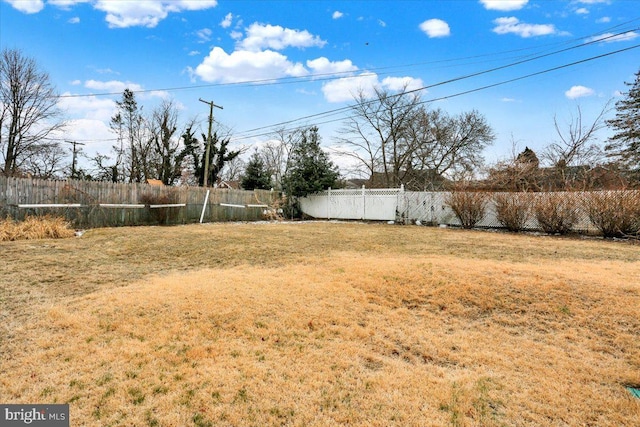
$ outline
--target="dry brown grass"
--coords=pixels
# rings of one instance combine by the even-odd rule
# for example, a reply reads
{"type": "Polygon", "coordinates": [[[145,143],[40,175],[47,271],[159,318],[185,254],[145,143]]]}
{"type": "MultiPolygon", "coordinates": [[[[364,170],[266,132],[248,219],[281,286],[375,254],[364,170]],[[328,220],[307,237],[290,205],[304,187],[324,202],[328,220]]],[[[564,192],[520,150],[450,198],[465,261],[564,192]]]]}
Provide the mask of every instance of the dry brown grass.
{"type": "Polygon", "coordinates": [[[45,239],[69,238],[75,236],[75,231],[70,228],[70,224],[66,222],[64,218],[49,216],[38,217],[34,216],[29,216],[23,221],[15,221],[9,218],[0,221],[0,242],[5,241],[45,239]]]}
{"type": "Polygon", "coordinates": [[[301,224],[243,224],[92,230],[79,239],[43,242],[6,242],[0,248],[8,261],[6,273],[0,276],[3,322],[0,387],[1,402],[70,402],[73,425],[197,426],[292,425],[442,426],[637,425],[640,405],[622,386],[640,383],[640,264],[637,246],[624,243],[382,225],[309,223],[301,224]]]}

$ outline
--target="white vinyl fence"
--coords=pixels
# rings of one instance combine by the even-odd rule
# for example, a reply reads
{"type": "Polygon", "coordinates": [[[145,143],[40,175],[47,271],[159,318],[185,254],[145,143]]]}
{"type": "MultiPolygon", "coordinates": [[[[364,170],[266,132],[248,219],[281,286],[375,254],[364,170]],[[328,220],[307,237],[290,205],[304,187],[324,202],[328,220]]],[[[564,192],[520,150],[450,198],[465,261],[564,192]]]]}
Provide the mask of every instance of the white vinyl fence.
{"type": "Polygon", "coordinates": [[[300,199],[301,208],[304,214],[316,218],[390,221],[409,222],[421,221],[436,223],[445,223],[449,221],[455,221],[455,214],[443,203],[448,193],[438,192],[406,192],[403,187],[394,189],[363,189],[349,190],[329,190],[300,199]]]}
{"type": "MultiPolygon", "coordinates": [[[[460,222],[446,202],[450,192],[421,192],[405,191],[402,187],[398,189],[379,189],[329,190],[301,199],[300,203],[303,213],[309,216],[320,219],[368,220],[381,221],[392,221],[405,224],[418,223],[426,225],[437,225],[460,226],[460,222]]],[[[476,227],[497,228],[503,228],[496,218],[495,203],[490,197],[487,207],[485,217],[478,223],[476,227]]],[[[573,228],[577,231],[596,231],[586,214],[582,214],[579,221],[573,228]]],[[[539,230],[539,225],[531,215],[524,228],[530,230],[539,230]]],[[[575,200],[577,206],[580,193],[566,193],[568,198],[575,200]]]]}
{"type": "Polygon", "coordinates": [[[340,219],[379,220],[384,221],[395,220],[399,196],[403,189],[363,189],[354,190],[329,190],[301,199],[301,207],[304,214],[317,218],[340,219]]]}

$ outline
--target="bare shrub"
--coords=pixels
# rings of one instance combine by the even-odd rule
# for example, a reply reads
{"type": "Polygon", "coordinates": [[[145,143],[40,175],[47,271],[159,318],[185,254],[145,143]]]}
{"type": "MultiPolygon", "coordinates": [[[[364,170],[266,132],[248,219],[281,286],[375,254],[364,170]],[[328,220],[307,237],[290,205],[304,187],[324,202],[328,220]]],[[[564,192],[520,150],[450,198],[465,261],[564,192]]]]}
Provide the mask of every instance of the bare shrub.
{"type": "MultiPolygon", "coordinates": [[[[169,192],[160,194],[150,193],[142,194],[139,199],[139,202],[148,206],[153,205],[164,205],[177,203],[177,196],[175,192],[169,192]]],[[[177,212],[174,208],[161,207],[163,208],[155,208],[149,209],[150,217],[159,224],[168,224],[170,220],[176,216],[177,212]]]]}
{"type": "Polygon", "coordinates": [[[635,190],[633,191],[605,191],[591,192],[584,196],[582,201],[583,207],[587,213],[591,222],[601,233],[605,238],[620,237],[634,234],[638,234],[640,226],[640,191],[635,190]]]}
{"type": "Polygon", "coordinates": [[[495,203],[496,215],[498,222],[508,230],[513,232],[517,232],[523,230],[530,214],[531,208],[531,196],[527,193],[496,193],[493,198],[495,203]]]}
{"type": "Polygon", "coordinates": [[[286,204],[286,196],[277,199],[270,204],[263,212],[263,219],[270,221],[280,221],[284,220],[283,212],[283,208],[286,204]]]}
{"type": "Polygon", "coordinates": [[[63,218],[50,216],[49,215],[40,217],[34,216],[29,216],[23,221],[15,221],[8,218],[5,220],[0,221],[0,241],[30,240],[39,239],[50,239],[74,237],[75,231],[70,228],[70,224],[63,218]]]}
{"type": "Polygon", "coordinates": [[[550,193],[542,193],[537,196],[533,205],[533,214],[539,225],[545,233],[552,234],[568,234],[579,219],[579,207],[575,199],[571,193],[563,193],[554,192],[550,193]]]}
{"type": "Polygon", "coordinates": [[[454,212],[456,216],[461,223],[462,227],[466,229],[471,229],[484,218],[486,212],[486,208],[488,200],[488,194],[484,192],[454,191],[446,198],[446,203],[454,212]]]}

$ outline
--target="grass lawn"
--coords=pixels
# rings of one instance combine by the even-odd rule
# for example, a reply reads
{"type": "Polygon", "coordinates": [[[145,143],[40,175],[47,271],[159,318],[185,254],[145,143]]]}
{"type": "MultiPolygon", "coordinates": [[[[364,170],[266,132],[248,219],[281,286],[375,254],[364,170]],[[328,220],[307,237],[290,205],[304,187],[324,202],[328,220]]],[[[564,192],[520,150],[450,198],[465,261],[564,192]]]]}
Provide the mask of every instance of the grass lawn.
{"type": "Polygon", "coordinates": [[[338,426],[637,426],[640,421],[640,403],[624,387],[640,383],[640,245],[591,239],[546,237],[380,224],[310,222],[306,223],[211,224],[170,227],[145,227],[90,230],[78,239],[0,242],[0,403],[69,403],[72,426],[338,426]]]}

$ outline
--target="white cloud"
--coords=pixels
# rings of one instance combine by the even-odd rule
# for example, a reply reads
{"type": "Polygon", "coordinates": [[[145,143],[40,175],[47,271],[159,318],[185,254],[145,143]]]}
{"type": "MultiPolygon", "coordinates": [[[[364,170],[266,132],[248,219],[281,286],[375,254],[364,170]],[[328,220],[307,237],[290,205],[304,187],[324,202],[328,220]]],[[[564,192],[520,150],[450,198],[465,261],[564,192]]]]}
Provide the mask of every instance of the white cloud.
{"type": "Polygon", "coordinates": [[[492,30],[498,34],[507,34],[512,33],[524,38],[553,34],[557,32],[555,26],[551,24],[529,24],[521,22],[516,17],[501,17],[494,20],[496,27],[492,30]]]}
{"type": "Polygon", "coordinates": [[[55,6],[62,9],[68,10],[72,7],[78,4],[84,3],[88,3],[92,0],[48,0],[47,3],[55,6]]]}
{"type": "Polygon", "coordinates": [[[10,4],[16,9],[24,13],[31,14],[38,13],[44,8],[44,4],[43,0],[5,0],[10,4]]]}
{"type": "Polygon", "coordinates": [[[345,15],[342,12],[338,11],[334,11],[332,15],[332,19],[339,19],[343,17],[345,15]]]}
{"type": "Polygon", "coordinates": [[[224,28],[228,28],[232,25],[233,15],[232,13],[228,13],[220,24],[221,27],[224,28]]]}
{"type": "Polygon", "coordinates": [[[88,80],[84,82],[84,86],[89,89],[111,93],[122,93],[126,89],[133,91],[139,91],[144,89],[138,84],[130,82],[125,82],[114,80],[108,81],[88,80]]]}
{"type": "Polygon", "coordinates": [[[106,20],[111,28],[124,28],[134,26],[155,27],[159,22],[167,17],[169,13],[174,13],[186,10],[203,10],[217,6],[217,0],[158,0],[136,1],[125,1],[97,0],[94,7],[97,9],[107,13],[106,20]]]}
{"type": "Polygon", "coordinates": [[[364,72],[356,76],[346,77],[328,82],[323,85],[322,90],[326,100],[333,103],[346,102],[353,101],[355,95],[363,94],[366,98],[370,98],[374,97],[376,88],[397,92],[404,89],[409,90],[421,89],[424,85],[423,80],[410,77],[388,77],[380,81],[376,73],[368,72],[364,72]]]}
{"type": "Polygon", "coordinates": [[[361,92],[368,98],[372,97],[375,93],[374,88],[379,85],[378,75],[370,72],[366,72],[357,76],[342,78],[328,82],[323,85],[322,90],[326,100],[333,103],[345,102],[352,101],[357,94],[361,92]]]}
{"type": "Polygon", "coordinates": [[[574,12],[577,14],[589,14],[589,10],[586,8],[579,8],[574,12]]]}
{"type": "Polygon", "coordinates": [[[430,19],[421,23],[419,26],[420,29],[431,38],[446,37],[450,35],[450,29],[449,25],[445,21],[438,19],[430,19]]]}
{"type": "Polygon", "coordinates": [[[237,50],[228,55],[221,47],[214,47],[204,61],[195,68],[195,70],[189,70],[204,81],[211,82],[234,83],[248,81],[265,80],[291,76],[300,76],[309,75],[303,64],[290,62],[285,55],[269,50],[255,52],[244,50],[237,50]]]}
{"type": "Polygon", "coordinates": [[[299,88],[294,91],[297,93],[299,93],[304,95],[313,96],[317,95],[318,94],[314,91],[311,91],[306,89],[300,88],[299,88]]]}
{"type": "Polygon", "coordinates": [[[67,22],[71,24],[76,24],[80,22],[80,18],[78,17],[72,17],[74,18],[70,18],[67,22]]]}
{"type": "MultiPolygon", "coordinates": [[[[112,146],[115,142],[116,136],[111,130],[108,125],[109,119],[105,121],[93,119],[81,118],[68,120],[62,138],[69,141],[83,142],[82,151],[86,157],[92,158],[99,154],[104,155],[110,153],[112,146]]],[[[81,155],[78,160],[80,167],[87,167],[91,168],[90,162],[81,155]]]]}
{"type": "Polygon", "coordinates": [[[609,17],[603,17],[596,20],[596,23],[609,23],[611,20],[611,18],[609,17]]]}
{"type": "Polygon", "coordinates": [[[585,42],[587,43],[592,42],[596,42],[600,41],[606,43],[616,42],[633,40],[639,36],[639,33],[634,31],[630,31],[625,33],[616,35],[613,33],[605,33],[601,35],[588,38],[585,42]]]}
{"type": "Polygon", "coordinates": [[[425,86],[423,81],[419,78],[405,77],[386,77],[382,82],[383,87],[395,92],[403,90],[411,91],[419,89],[425,86]]]}
{"type": "Polygon", "coordinates": [[[212,30],[208,28],[203,28],[203,29],[196,31],[196,35],[199,39],[199,43],[204,43],[211,40],[212,30]]]}
{"type": "MultiPolygon", "coordinates": [[[[131,1],[101,0],[48,0],[47,3],[62,9],[68,10],[75,5],[83,3],[91,3],[95,9],[102,11],[106,13],[105,19],[111,28],[124,28],[134,26],[154,27],[170,13],[176,13],[187,10],[203,10],[217,6],[217,0],[159,0],[131,1]]],[[[5,0],[19,11],[30,14],[37,13],[44,9],[45,4],[44,0],[5,0]]]]}
{"type": "Polygon", "coordinates": [[[570,99],[575,99],[577,98],[590,96],[595,94],[594,90],[590,88],[581,85],[571,86],[571,88],[565,92],[565,96],[570,99]]]}
{"type": "Polygon", "coordinates": [[[115,71],[110,68],[98,68],[100,69],[95,69],[96,72],[100,74],[114,74],[119,75],[120,73],[115,71]]]}
{"type": "Polygon", "coordinates": [[[358,68],[353,64],[351,60],[336,61],[334,62],[330,61],[325,57],[320,57],[313,60],[309,60],[305,63],[309,69],[312,70],[313,74],[329,74],[349,72],[356,71],[358,68]]]}
{"type": "Polygon", "coordinates": [[[115,112],[116,104],[114,100],[107,98],[92,96],[72,97],[70,92],[65,92],[59,99],[58,106],[66,112],[70,116],[74,118],[81,118],[95,121],[108,122],[115,112]]]}
{"type": "Polygon", "coordinates": [[[196,50],[193,50],[188,53],[188,56],[196,56],[200,54],[200,52],[196,50]]]}
{"type": "Polygon", "coordinates": [[[257,23],[253,23],[246,31],[246,37],[240,42],[239,47],[243,50],[251,51],[255,52],[264,49],[282,50],[288,47],[304,48],[309,47],[323,47],[327,42],[322,40],[317,36],[313,35],[306,30],[301,31],[280,27],[282,26],[265,25],[257,23]]]}
{"type": "Polygon", "coordinates": [[[480,0],[480,1],[486,9],[490,10],[509,11],[522,9],[528,2],[528,0],[480,0]]]}

